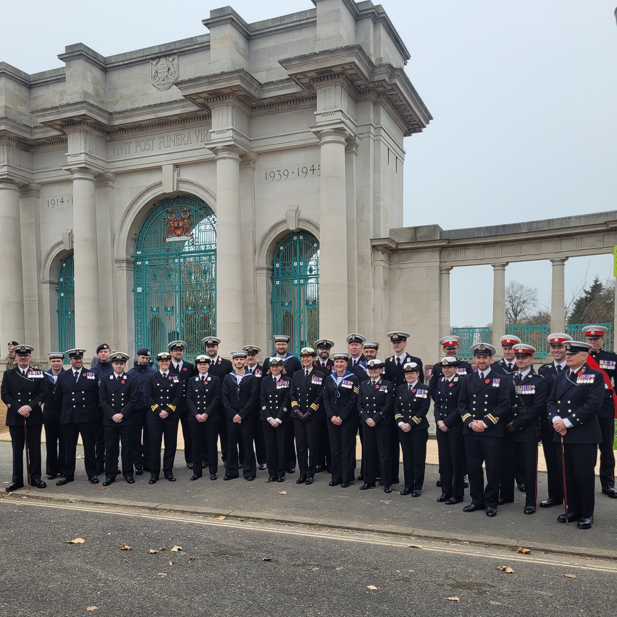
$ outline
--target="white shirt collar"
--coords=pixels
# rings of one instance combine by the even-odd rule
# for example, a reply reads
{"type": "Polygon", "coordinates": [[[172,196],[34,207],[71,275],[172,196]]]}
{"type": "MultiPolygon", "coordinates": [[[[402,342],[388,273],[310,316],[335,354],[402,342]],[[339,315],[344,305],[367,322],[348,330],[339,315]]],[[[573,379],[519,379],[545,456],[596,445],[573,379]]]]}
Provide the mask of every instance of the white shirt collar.
{"type": "Polygon", "coordinates": [[[523,372],[519,371],[519,373],[518,373],[521,378],[522,379],[526,378],[529,373],[530,373],[531,369],[531,367],[529,368],[523,372]]]}

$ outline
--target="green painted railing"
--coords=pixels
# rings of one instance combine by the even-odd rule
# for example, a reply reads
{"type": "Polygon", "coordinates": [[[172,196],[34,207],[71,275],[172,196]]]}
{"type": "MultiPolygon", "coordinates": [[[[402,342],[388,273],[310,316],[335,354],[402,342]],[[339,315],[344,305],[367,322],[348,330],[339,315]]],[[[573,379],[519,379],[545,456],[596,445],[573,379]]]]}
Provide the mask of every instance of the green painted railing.
{"type": "Polygon", "coordinates": [[[516,336],[521,339],[521,343],[533,346],[536,350],[536,357],[542,357],[548,355],[549,349],[547,338],[550,333],[550,325],[526,325],[524,326],[508,326],[508,334],[516,336]]]}
{"type": "MultiPolygon", "coordinates": [[[[570,335],[575,340],[582,341],[583,339],[582,328],[591,324],[588,323],[584,324],[567,324],[566,333],[570,335]]],[[[605,342],[603,346],[604,350],[613,351],[613,325],[610,323],[595,323],[592,325],[598,325],[606,327],[608,331],[605,337],[605,342]]]]}
{"type": "Polygon", "coordinates": [[[461,359],[471,359],[472,355],[469,349],[474,345],[481,342],[487,343],[491,343],[491,327],[462,327],[460,328],[452,328],[452,334],[460,337],[458,357],[461,359]]]}

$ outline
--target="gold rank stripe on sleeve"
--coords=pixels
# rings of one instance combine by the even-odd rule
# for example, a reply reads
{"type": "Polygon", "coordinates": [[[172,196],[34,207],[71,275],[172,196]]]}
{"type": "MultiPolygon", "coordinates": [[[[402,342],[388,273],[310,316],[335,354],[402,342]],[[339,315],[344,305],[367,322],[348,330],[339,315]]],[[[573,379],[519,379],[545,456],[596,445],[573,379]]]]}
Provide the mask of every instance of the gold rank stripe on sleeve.
{"type": "Polygon", "coordinates": [[[354,387],[354,392],[355,394],[359,394],[359,389],[358,387],[354,387]]]}
{"type": "Polygon", "coordinates": [[[421,419],[416,416],[415,415],[412,419],[417,425],[421,423],[421,419]]]}
{"type": "Polygon", "coordinates": [[[176,408],[176,406],[172,405],[168,405],[168,408],[172,410],[172,412],[175,412],[176,408]]]}
{"type": "Polygon", "coordinates": [[[298,405],[297,401],[292,401],[291,404],[292,409],[293,407],[298,406],[298,405]]]}
{"type": "Polygon", "coordinates": [[[403,419],[403,415],[399,413],[395,415],[395,419],[403,419]]]}
{"type": "Polygon", "coordinates": [[[467,420],[466,419],[471,417],[471,414],[470,413],[466,413],[462,418],[463,421],[467,420]]]}
{"type": "Polygon", "coordinates": [[[496,425],[498,422],[500,420],[491,414],[488,414],[487,417],[491,422],[496,425]]]}
{"type": "Polygon", "coordinates": [[[158,408],[158,404],[155,404],[151,406],[152,411],[154,411],[158,408]]]}
{"type": "Polygon", "coordinates": [[[319,404],[314,403],[309,407],[315,411],[317,411],[319,407],[319,404]]]}

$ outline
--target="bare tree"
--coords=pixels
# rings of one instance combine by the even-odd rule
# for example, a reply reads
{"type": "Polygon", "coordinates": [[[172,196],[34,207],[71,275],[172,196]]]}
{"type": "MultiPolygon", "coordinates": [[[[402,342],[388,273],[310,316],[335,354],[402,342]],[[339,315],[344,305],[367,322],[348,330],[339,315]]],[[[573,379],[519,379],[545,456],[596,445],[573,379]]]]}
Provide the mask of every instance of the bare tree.
{"type": "Polygon", "coordinates": [[[536,288],[527,286],[517,281],[511,281],[507,286],[505,292],[505,307],[506,325],[511,326],[522,325],[528,321],[530,317],[536,313],[538,306],[538,292],[536,288]]]}

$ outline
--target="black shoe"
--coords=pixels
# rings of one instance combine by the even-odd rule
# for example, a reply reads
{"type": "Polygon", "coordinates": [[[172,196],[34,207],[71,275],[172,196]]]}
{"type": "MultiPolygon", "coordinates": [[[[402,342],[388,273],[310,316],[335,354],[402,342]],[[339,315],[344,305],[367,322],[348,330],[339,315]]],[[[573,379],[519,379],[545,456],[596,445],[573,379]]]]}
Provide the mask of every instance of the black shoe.
{"type": "Polygon", "coordinates": [[[349,488],[350,486],[350,482],[343,482],[340,484],[341,488],[349,488]]]}
{"type": "Polygon", "coordinates": [[[400,491],[400,495],[410,495],[412,491],[408,488],[404,488],[404,489],[400,491]]]}
{"type": "Polygon", "coordinates": [[[387,493],[392,493],[392,488],[391,486],[387,486],[385,487],[384,488],[384,492],[387,493]]]}
{"type": "Polygon", "coordinates": [[[135,482],[134,478],[131,476],[127,476],[125,479],[128,484],[134,484],[135,482]]]}
{"type": "Polygon", "coordinates": [[[364,483],[363,485],[359,487],[359,490],[363,490],[375,489],[376,487],[373,483],[372,485],[370,484],[364,483]]]}
{"type": "Polygon", "coordinates": [[[441,481],[439,478],[436,482],[436,486],[439,487],[441,487],[441,481]]]}
{"type": "Polygon", "coordinates": [[[249,476],[244,479],[247,481],[254,481],[254,476],[249,476]]]}
{"type": "Polygon", "coordinates": [[[518,486],[518,490],[523,493],[526,493],[526,485],[524,484],[519,484],[518,486]]]}
{"type": "Polygon", "coordinates": [[[437,502],[441,503],[446,502],[447,498],[448,500],[450,496],[445,494],[446,493],[442,493],[437,499],[437,502]]]}
{"type": "Polygon", "coordinates": [[[109,477],[101,484],[104,486],[108,486],[112,484],[115,480],[115,478],[113,477],[109,477]]]}
{"type": "Polygon", "coordinates": [[[484,509],[484,506],[479,505],[472,503],[463,508],[464,513],[465,512],[473,512],[484,509]]]}
{"type": "Polygon", "coordinates": [[[412,490],[412,494],[411,492],[412,497],[419,497],[421,495],[421,491],[416,489],[417,490],[412,490]]]}
{"type": "Polygon", "coordinates": [[[217,479],[217,474],[215,473],[211,474],[210,475],[210,479],[213,481],[217,479]]]}
{"type": "Polygon", "coordinates": [[[465,475],[463,481],[463,488],[468,488],[469,486],[468,477],[469,476],[465,475]]]}
{"type": "Polygon", "coordinates": [[[149,480],[149,484],[151,484],[151,485],[156,483],[158,479],[156,476],[152,475],[151,476],[149,480]]]}
{"type": "Polygon", "coordinates": [[[540,505],[541,508],[549,508],[554,506],[561,505],[563,504],[563,500],[559,500],[552,498],[548,498],[548,499],[541,502],[540,505]]]}
{"type": "Polygon", "coordinates": [[[167,475],[166,474],[165,479],[171,482],[175,482],[176,480],[172,473],[171,475],[167,475]]]}
{"type": "Polygon", "coordinates": [[[305,481],[305,485],[310,485],[314,482],[314,478],[309,476],[305,481]]]}
{"type": "MultiPolygon", "coordinates": [[[[602,493],[606,495],[611,498],[617,498],[617,491],[614,487],[610,486],[612,487],[606,487],[602,488],[602,493]]],[[[585,527],[583,528],[587,528],[589,527],[585,527]]],[[[588,519],[583,519],[586,520],[588,519]]]]}
{"type": "Polygon", "coordinates": [[[302,484],[306,482],[307,477],[305,474],[301,474],[299,478],[296,480],[296,484],[302,484]]]}
{"type": "Polygon", "coordinates": [[[75,481],[73,479],[69,479],[63,476],[61,479],[56,482],[57,487],[58,486],[62,486],[70,482],[71,482],[75,481]]]}
{"type": "Polygon", "coordinates": [[[337,486],[341,484],[341,482],[340,480],[336,481],[335,480],[331,480],[329,483],[329,486],[332,487],[337,486]]]}
{"type": "Polygon", "coordinates": [[[503,505],[514,502],[514,499],[507,499],[500,497],[498,500],[498,505],[503,505]]]}
{"type": "Polygon", "coordinates": [[[486,507],[486,516],[491,517],[495,517],[497,514],[497,509],[489,506],[490,507],[486,507]]]}
{"type": "Polygon", "coordinates": [[[15,482],[10,483],[6,488],[6,492],[11,492],[13,491],[24,487],[24,483],[15,482]]]}
{"type": "Polygon", "coordinates": [[[453,505],[459,503],[463,501],[463,498],[461,497],[449,497],[445,502],[446,505],[453,505]]]}
{"type": "Polygon", "coordinates": [[[40,479],[34,479],[31,481],[31,485],[37,488],[42,489],[46,488],[48,486],[47,485],[44,481],[39,478],[40,479]]]}
{"type": "Polygon", "coordinates": [[[593,526],[594,519],[593,514],[591,517],[578,519],[579,520],[577,524],[578,529],[589,529],[593,526]]]}
{"type": "Polygon", "coordinates": [[[49,473],[51,474],[47,474],[47,479],[52,480],[59,476],[61,474],[55,473],[49,473]]]}
{"type": "Polygon", "coordinates": [[[277,482],[281,483],[285,481],[285,476],[278,476],[276,479],[277,482]]]}
{"type": "Polygon", "coordinates": [[[332,474],[332,467],[330,464],[328,467],[327,465],[327,470],[329,474],[332,474]]]}
{"type": "Polygon", "coordinates": [[[269,475],[268,482],[276,482],[277,479],[275,475],[269,475]]]}
{"type": "Polygon", "coordinates": [[[223,479],[226,481],[232,480],[237,478],[239,476],[230,476],[226,474],[225,474],[223,479]]]}
{"type": "Polygon", "coordinates": [[[265,464],[259,464],[258,467],[259,470],[265,470],[267,469],[267,465],[265,464]]]}
{"type": "Polygon", "coordinates": [[[536,511],[536,506],[525,506],[524,510],[524,514],[529,515],[534,514],[536,511]]]}
{"type": "Polygon", "coordinates": [[[140,475],[139,476],[143,475],[144,470],[141,468],[137,468],[135,471],[136,475],[140,475]]]}
{"type": "Polygon", "coordinates": [[[194,465],[193,462],[189,462],[188,464],[187,462],[187,468],[192,469],[190,470],[194,469],[194,465]]]}
{"type": "Polygon", "coordinates": [[[99,480],[97,476],[96,475],[89,478],[90,483],[93,484],[99,484],[99,480]]]}
{"type": "Polygon", "coordinates": [[[364,476],[361,474],[357,476],[357,480],[359,481],[363,481],[364,480],[364,476]]]}
{"type": "Polygon", "coordinates": [[[194,481],[200,479],[201,477],[203,477],[196,474],[194,472],[190,478],[191,481],[194,481]]]}
{"type": "Polygon", "coordinates": [[[202,461],[201,466],[202,469],[204,469],[208,466],[208,462],[206,461],[202,461]]]}
{"type": "Polygon", "coordinates": [[[321,465],[316,465],[315,470],[316,473],[319,473],[323,471],[323,466],[321,465]]]}
{"type": "MultiPolygon", "coordinates": [[[[568,513],[568,520],[567,522],[574,522],[579,520],[580,518],[580,514],[576,513],[568,513]]],[[[566,523],[566,517],[565,514],[561,514],[557,517],[557,521],[560,523],[566,523]]]]}
{"type": "Polygon", "coordinates": [[[291,467],[286,469],[286,473],[293,474],[294,474],[296,470],[295,469],[294,467],[291,467]]]}

